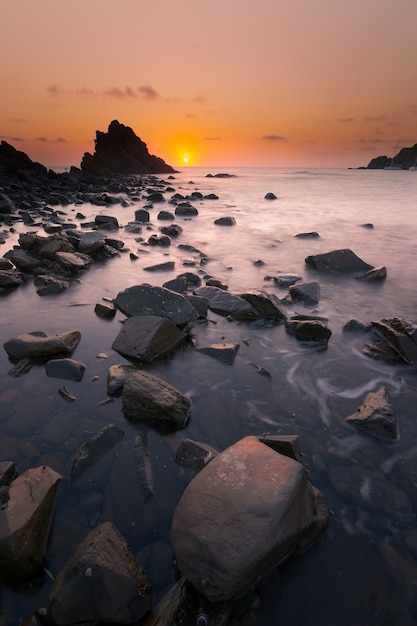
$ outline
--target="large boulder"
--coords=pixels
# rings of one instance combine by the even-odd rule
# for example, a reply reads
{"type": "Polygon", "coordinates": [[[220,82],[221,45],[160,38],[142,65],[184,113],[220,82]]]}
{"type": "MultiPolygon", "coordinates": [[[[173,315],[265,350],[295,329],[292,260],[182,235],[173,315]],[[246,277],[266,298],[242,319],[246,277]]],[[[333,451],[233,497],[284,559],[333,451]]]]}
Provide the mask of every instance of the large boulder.
{"type": "Polygon", "coordinates": [[[7,572],[21,576],[30,576],[41,563],[49,532],[57,494],[58,484],[63,477],[47,466],[40,467],[29,469],[12,481],[9,487],[8,500],[0,509],[0,567],[7,572]]]}
{"type": "Polygon", "coordinates": [[[3,346],[10,358],[19,359],[33,357],[48,357],[54,355],[65,354],[69,354],[74,350],[81,338],[81,333],[77,329],[54,335],[50,335],[43,331],[35,331],[19,335],[5,342],[3,346]]]}
{"type": "Polygon", "coordinates": [[[252,288],[240,294],[240,297],[247,301],[258,311],[260,317],[271,318],[283,322],[287,319],[286,311],[279,299],[275,294],[271,294],[263,289],[252,288]]]}
{"type": "Polygon", "coordinates": [[[151,174],[174,173],[175,171],[171,166],[167,165],[163,159],[149,154],[147,146],[134,132],[131,128],[115,120],[110,123],[107,133],[96,130],[95,149],[94,155],[85,152],[81,164],[81,170],[90,174],[104,176],[139,174],[151,174]]]}
{"type": "Polygon", "coordinates": [[[188,336],[183,332],[173,323],[164,317],[149,315],[136,315],[127,319],[120,330],[118,335],[113,343],[112,348],[125,357],[149,363],[156,359],[166,357],[176,349],[185,339],[188,336]]]}
{"type": "Polygon", "coordinates": [[[147,315],[163,317],[169,319],[173,324],[183,325],[198,318],[198,314],[189,301],[182,295],[162,287],[154,287],[148,284],[143,284],[130,287],[119,293],[115,299],[114,302],[118,309],[128,317],[133,316],[147,315]]]}
{"type": "Polygon", "coordinates": [[[331,251],[326,253],[311,255],[305,258],[305,263],[311,267],[319,271],[326,271],[344,273],[351,273],[367,271],[374,267],[361,259],[350,249],[338,249],[340,250],[331,251]]]}
{"type": "Polygon", "coordinates": [[[261,316],[255,307],[249,302],[242,297],[232,294],[225,290],[215,286],[200,287],[195,290],[194,294],[201,297],[207,298],[211,310],[221,315],[233,317],[237,319],[248,320],[260,318],[261,316]]]}
{"type": "Polygon", "coordinates": [[[323,515],[322,522],[318,524],[316,492],[309,481],[304,467],[297,461],[277,452],[254,437],[249,436],[241,440],[217,456],[193,478],[187,487],[174,513],[172,528],[172,543],[177,564],[180,570],[199,592],[210,601],[226,600],[236,597],[248,589],[253,582],[302,544],[307,545],[326,528],[328,512],[323,515]]]}
{"type": "Polygon", "coordinates": [[[389,319],[383,319],[379,322],[375,321],[371,322],[371,327],[378,337],[389,349],[393,355],[409,364],[417,363],[417,327],[415,323],[398,318],[391,318],[389,319]]]}
{"type": "Polygon", "coordinates": [[[122,410],[126,417],[133,421],[148,421],[167,424],[171,426],[182,427],[186,425],[190,413],[191,401],[176,388],[160,378],[145,371],[137,370],[124,384],[122,394],[122,410]]]}
{"type": "Polygon", "coordinates": [[[111,522],[105,522],[87,535],[60,571],[49,593],[47,613],[50,620],[59,626],[83,623],[113,622],[119,624],[135,624],[147,613],[150,607],[151,586],[142,568],[132,553],[130,547],[111,522]]]}

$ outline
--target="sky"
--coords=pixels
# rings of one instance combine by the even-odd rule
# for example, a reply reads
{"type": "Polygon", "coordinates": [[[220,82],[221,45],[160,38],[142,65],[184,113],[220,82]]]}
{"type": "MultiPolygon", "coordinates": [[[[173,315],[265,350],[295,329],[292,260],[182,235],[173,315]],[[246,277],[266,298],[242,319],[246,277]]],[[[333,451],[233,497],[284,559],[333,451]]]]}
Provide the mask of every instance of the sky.
{"type": "Polygon", "coordinates": [[[2,28],[0,40],[0,138],[50,168],[79,166],[84,152],[93,152],[96,129],[105,132],[113,119],[130,127],[147,145],[149,151],[173,166],[354,167],[365,165],[376,155],[393,156],[402,147],[417,144],[417,67],[416,56],[417,0],[206,0],[160,0],[156,2],[137,0],[0,0],[2,28]]]}

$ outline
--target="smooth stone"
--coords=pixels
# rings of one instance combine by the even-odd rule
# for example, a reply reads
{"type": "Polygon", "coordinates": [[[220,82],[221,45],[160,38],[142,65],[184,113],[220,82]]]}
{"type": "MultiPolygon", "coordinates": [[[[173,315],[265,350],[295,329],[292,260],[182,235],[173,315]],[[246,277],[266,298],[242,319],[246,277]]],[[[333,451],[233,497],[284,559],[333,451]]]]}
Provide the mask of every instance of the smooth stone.
{"type": "Polygon", "coordinates": [[[240,297],[250,303],[258,312],[260,316],[281,321],[283,322],[287,319],[287,315],[285,309],[279,299],[275,294],[269,294],[266,290],[253,288],[246,291],[240,294],[240,297]]]}
{"type": "Polygon", "coordinates": [[[291,297],[293,301],[299,301],[304,302],[310,304],[317,304],[320,299],[320,284],[316,281],[306,283],[298,283],[289,287],[289,292],[291,297]]]}
{"type": "Polygon", "coordinates": [[[327,343],[331,336],[331,332],[324,322],[317,320],[309,320],[291,319],[286,321],[286,331],[302,340],[318,341],[327,343]]]}
{"type": "Polygon", "coordinates": [[[130,287],[119,293],[114,301],[115,305],[127,316],[140,315],[154,315],[167,318],[175,324],[181,325],[197,319],[198,315],[191,303],[182,295],[161,287],[155,287],[145,284],[130,287]]]}
{"type": "Polygon", "coordinates": [[[236,221],[234,217],[230,216],[224,216],[226,217],[221,217],[216,219],[214,222],[215,225],[228,226],[232,226],[236,224],[236,221]]]}
{"type": "Polygon", "coordinates": [[[305,258],[305,263],[318,271],[331,271],[343,273],[350,273],[370,270],[374,267],[361,259],[350,249],[338,249],[340,250],[331,251],[323,254],[311,255],[305,258]]]}
{"type": "Polygon", "coordinates": [[[194,293],[199,296],[205,297],[208,300],[210,309],[218,314],[227,316],[229,315],[238,319],[256,319],[260,317],[258,311],[248,302],[241,297],[230,293],[223,289],[213,286],[198,287],[194,293]]]}
{"type": "Polygon", "coordinates": [[[22,359],[28,357],[37,357],[50,356],[65,353],[71,353],[78,344],[81,338],[81,333],[77,330],[73,330],[54,335],[49,335],[43,331],[35,331],[20,335],[5,342],[4,348],[11,358],[22,359]]]}
{"type": "Polygon", "coordinates": [[[63,359],[57,359],[51,360],[46,363],[46,372],[49,377],[52,377],[77,381],[80,381],[83,377],[86,367],[84,364],[74,359],[65,358],[63,359]]]}
{"type": "Polygon", "coordinates": [[[387,270],[385,266],[380,267],[371,269],[366,273],[356,277],[357,280],[367,281],[382,280],[386,279],[387,275],[387,270]]]}
{"type": "Polygon", "coordinates": [[[128,364],[120,364],[114,365],[109,367],[107,378],[107,394],[110,396],[117,396],[121,395],[124,384],[129,377],[137,370],[136,366],[128,364]]]}
{"type": "Polygon", "coordinates": [[[115,350],[124,357],[136,359],[144,362],[149,363],[159,358],[164,358],[174,351],[177,347],[183,343],[187,335],[179,329],[177,325],[173,323],[167,318],[153,315],[135,315],[127,319],[120,330],[118,335],[112,345],[112,349],[115,350]]]}

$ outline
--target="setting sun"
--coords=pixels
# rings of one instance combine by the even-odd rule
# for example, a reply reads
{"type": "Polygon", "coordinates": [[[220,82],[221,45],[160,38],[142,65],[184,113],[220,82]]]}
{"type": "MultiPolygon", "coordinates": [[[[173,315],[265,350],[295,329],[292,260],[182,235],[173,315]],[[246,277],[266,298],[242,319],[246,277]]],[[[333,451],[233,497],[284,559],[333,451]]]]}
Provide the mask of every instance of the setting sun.
{"type": "Polygon", "coordinates": [[[183,162],[184,164],[188,164],[189,160],[189,158],[187,157],[183,157],[183,162]]]}

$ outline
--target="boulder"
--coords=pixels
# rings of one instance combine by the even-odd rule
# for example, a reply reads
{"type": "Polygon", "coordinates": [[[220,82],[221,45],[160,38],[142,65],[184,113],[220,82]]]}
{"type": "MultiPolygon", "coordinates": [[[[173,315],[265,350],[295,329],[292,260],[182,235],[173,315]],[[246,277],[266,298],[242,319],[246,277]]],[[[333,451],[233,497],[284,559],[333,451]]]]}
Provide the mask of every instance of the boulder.
{"type": "Polygon", "coordinates": [[[220,344],[212,344],[208,346],[197,348],[197,351],[212,357],[226,364],[231,365],[233,364],[239,348],[240,346],[239,344],[229,343],[222,343],[220,344]]]}
{"type": "Polygon", "coordinates": [[[149,266],[142,268],[146,271],[152,272],[165,271],[170,271],[174,270],[175,266],[175,262],[173,261],[168,261],[166,262],[149,266]]]}
{"type": "Polygon", "coordinates": [[[144,362],[149,363],[159,358],[164,358],[174,351],[185,339],[187,335],[179,329],[176,325],[166,318],[154,315],[135,315],[127,319],[120,330],[118,335],[113,343],[112,348],[124,357],[138,360],[144,362]]]}
{"type": "Polygon", "coordinates": [[[287,319],[286,312],[278,297],[273,294],[268,293],[266,290],[253,288],[246,291],[240,294],[240,297],[247,301],[257,310],[260,317],[271,318],[283,322],[287,319]]]}
{"type": "Polygon", "coordinates": [[[107,392],[109,396],[117,396],[121,395],[124,384],[129,377],[137,370],[136,366],[128,364],[120,364],[114,365],[109,367],[107,378],[107,392]]]}
{"type": "Polygon", "coordinates": [[[388,390],[385,385],[378,390],[367,395],[362,405],[357,409],[356,413],[345,418],[345,420],[356,425],[359,428],[372,435],[388,439],[396,439],[398,435],[397,419],[392,405],[389,398],[388,390]]]}
{"type": "Polygon", "coordinates": [[[85,254],[90,255],[94,253],[103,248],[106,242],[105,236],[102,231],[96,230],[95,231],[87,232],[82,233],[78,245],[78,252],[85,254]]]}
{"type": "Polygon", "coordinates": [[[382,280],[386,279],[387,275],[387,271],[385,266],[380,266],[382,267],[374,268],[356,277],[357,280],[370,281],[378,280],[382,280]]]}
{"type": "Polygon", "coordinates": [[[0,508],[0,568],[17,576],[27,576],[32,574],[40,564],[42,559],[51,524],[59,482],[63,477],[47,466],[42,466],[37,468],[31,468],[11,482],[9,489],[9,500],[0,508]]]}
{"type": "Polygon", "coordinates": [[[114,302],[118,309],[128,317],[136,315],[150,315],[164,317],[168,319],[175,324],[182,325],[197,319],[198,314],[188,300],[182,295],[161,287],[153,287],[147,284],[143,284],[130,287],[119,293],[115,299],[114,302]]]}
{"type": "Polygon", "coordinates": [[[324,530],[327,524],[328,512],[317,526],[316,495],[303,466],[293,459],[278,453],[259,441],[256,437],[246,437],[219,454],[191,480],[177,506],[173,517],[171,538],[176,561],[180,570],[196,589],[210,601],[227,600],[238,596],[248,589],[252,583],[303,544],[310,542],[324,530]]]}
{"type": "Polygon", "coordinates": [[[43,266],[42,261],[20,248],[15,248],[5,253],[5,258],[11,261],[15,267],[24,272],[29,274],[33,274],[39,272],[43,266]]]}
{"type": "Polygon", "coordinates": [[[244,320],[257,319],[261,317],[256,309],[247,301],[238,295],[234,295],[221,288],[212,286],[198,287],[194,293],[198,296],[207,298],[211,310],[221,315],[227,316],[231,316],[235,318],[244,320]]]}
{"type": "Polygon", "coordinates": [[[181,202],[177,205],[176,206],[175,211],[175,215],[180,216],[196,216],[198,215],[198,211],[192,204],[187,201],[185,202],[181,202]]]}
{"type": "Polygon", "coordinates": [[[197,472],[202,469],[218,455],[218,451],[207,444],[199,442],[187,438],[182,441],[177,450],[174,462],[184,467],[187,467],[197,472]]]}
{"type": "Polygon", "coordinates": [[[112,302],[100,302],[95,305],[94,311],[98,316],[107,319],[113,319],[116,313],[116,308],[112,302]]]}
{"type": "Polygon", "coordinates": [[[86,367],[82,362],[69,358],[64,358],[62,359],[55,359],[51,360],[46,363],[46,372],[48,376],[58,378],[77,381],[80,381],[83,377],[86,367]]]}
{"type": "Polygon", "coordinates": [[[279,274],[281,275],[273,276],[273,280],[275,284],[279,287],[284,288],[286,288],[292,285],[301,280],[302,280],[302,277],[298,275],[288,274],[279,274]]]}
{"type": "Polygon", "coordinates": [[[289,286],[289,292],[291,297],[293,301],[299,301],[304,302],[307,304],[318,304],[320,297],[320,284],[316,281],[306,283],[300,283],[293,285],[289,286]]]}
{"type": "Polygon", "coordinates": [[[112,622],[119,624],[135,624],[147,613],[150,607],[151,586],[142,568],[134,556],[129,546],[111,522],[105,522],[88,534],[65,564],[59,573],[49,593],[47,611],[48,618],[55,624],[61,626],[82,623],[112,622]]]}
{"type": "Polygon", "coordinates": [[[273,192],[267,192],[265,196],[264,195],[264,199],[270,200],[274,200],[278,198],[277,197],[273,192]]]}
{"type": "Polygon", "coordinates": [[[23,278],[19,273],[14,270],[0,270],[0,289],[8,289],[19,286],[23,283],[23,278]]]}
{"type": "Polygon", "coordinates": [[[49,335],[43,331],[35,331],[20,335],[5,342],[4,347],[10,358],[21,359],[28,357],[46,357],[61,354],[69,354],[74,350],[81,338],[81,332],[76,330],[69,331],[54,335],[49,335]]]}
{"type": "Polygon", "coordinates": [[[228,226],[232,226],[236,224],[236,221],[234,217],[230,216],[224,216],[226,217],[221,217],[216,219],[214,222],[215,225],[228,226]]]}
{"type": "Polygon", "coordinates": [[[86,269],[90,266],[92,262],[92,258],[88,255],[83,253],[77,252],[66,252],[58,251],[55,256],[56,261],[61,265],[64,270],[71,272],[75,272],[86,269]]]}
{"type": "Polygon", "coordinates": [[[349,249],[338,249],[340,250],[331,251],[323,254],[311,255],[305,258],[305,263],[311,267],[319,271],[326,271],[342,273],[350,273],[361,272],[373,269],[373,266],[360,259],[354,252],[349,249]]]}
{"type": "Polygon", "coordinates": [[[96,130],[95,149],[94,155],[85,152],[81,164],[81,170],[90,174],[102,176],[111,176],[135,174],[164,173],[174,173],[175,171],[171,166],[167,165],[163,159],[149,154],[146,144],[134,132],[131,128],[113,120],[109,125],[107,133],[96,130]]]}
{"type": "Polygon", "coordinates": [[[377,335],[388,347],[395,356],[409,364],[417,363],[417,326],[412,322],[398,318],[391,318],[389,319],[383,319],[379,322],[374,321],[370,323],[371,328],[377,335]]]}
{"type": "Polygon", "coordinates": [[[139,209],[135,211],[135,221],[141,222],[144,223],[148,223],[150,220],[150,216],[149,212],[145,209],[139,209]]]}
{"type": "Polygon", "coordinates": [[[295,335],[298,339],[318,342],[327,343],[331,335],[331,330],[327,327],[326,323],[318,319],[301,319],[296,316],[286,321],[286,329],[288,333],[295,335]]]}
{"type": "Polygon", "coordinates": [[[73,459],[70,475],[72,480],[76,479],[93,465],[115,446],[124,436],[124,431],[115,425],[110,424],[104,427],[84,443],[73,459]]]}
{"type": "Polygon", "coordinates": [[[122,410],[125,416],[133,421],[149,421],[182,427],[186,425],[190,414],[191,401],[176,388],[160,378],[145,371],[138,370],[130,376],[123,386],[122,397],[122,410]]]}
{"type": "Polygon", "coordinates": [[[34,284],[36,288],[38,295],[43,296],[51,295],[59,293],[70,287],[70,283],[68,281],[49,275],[42,274],[35,276],[34,280],[34,284]]]}

